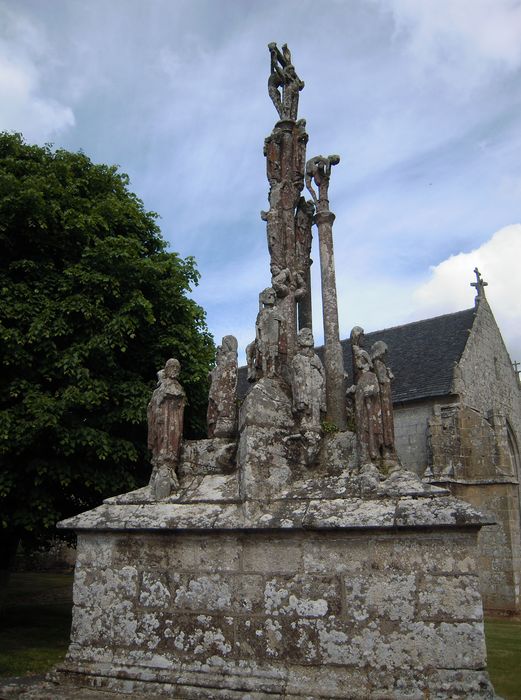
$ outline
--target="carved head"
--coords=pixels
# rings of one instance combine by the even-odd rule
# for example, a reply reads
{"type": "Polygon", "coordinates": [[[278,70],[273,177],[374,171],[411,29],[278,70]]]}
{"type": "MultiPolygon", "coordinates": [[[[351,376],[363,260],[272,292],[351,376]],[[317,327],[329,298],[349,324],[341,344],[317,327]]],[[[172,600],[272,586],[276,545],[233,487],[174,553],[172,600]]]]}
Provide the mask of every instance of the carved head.
{"type": "Polygon", "coordinates": [[[373,360],[383,357],[386,355],[388,348],[387,344],[383,341],[376,341],[373,345],[371,349],[371,356],[373,360]]]}
{"type": "Polygon", "coordinates": [[[305,327],[300,330],[297,335],[297,341],[299,346],[305,348],[314,348],[314,340],[312,332],[310,328],[305,327]]]}
{"type": "Polygon", "coordinates": [[[275,291],[272,287],[268,287],[261,292],[259,296],[259,301],[265,306],[274,306],[276,301],[276,295],[275,291]]]}
{"type": "Polygon", "coordinates": [[[166,362],[164,370],[164,377],[170,379],[174,379],[178,377],[180,372],[180,364],[178,360],[173,357],[166,362]]]}
{"type": "Polygon", "coordinates": [[[358,326],[354,326],[352,330],[350,336],[351,344],[352,346],[359,345],[363,342],[364,333],[364,329],[358,326]]]}
{"type": "Polygon", "coordinates": [[[362,372],[368,372],[372,370],[373,366],[371,358],[368,352],[364,350],[362,350],[356,354],[356,364],[358,369],[362,372]]]}
{"type": "Polygon", "coordinates": [[[237,352],[238,348],[238,342],[236,338],[232,335],[223,336],[221,345],[223,352],[237,352]]]}

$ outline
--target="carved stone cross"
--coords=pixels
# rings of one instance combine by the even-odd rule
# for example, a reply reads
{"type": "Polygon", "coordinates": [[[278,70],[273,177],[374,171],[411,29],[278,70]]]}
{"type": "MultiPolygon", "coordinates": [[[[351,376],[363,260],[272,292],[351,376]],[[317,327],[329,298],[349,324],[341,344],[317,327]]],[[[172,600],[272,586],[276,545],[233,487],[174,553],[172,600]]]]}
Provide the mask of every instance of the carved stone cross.
{"type": "Polygon", "coordinates": [[[470,286],[475,287],[477,294],[477,299],[486,298],[484,288],[489,284],[483,280],[482,276],[477,267],[473,270],[476,276],[476,282],[471,283],[470,286]]]}

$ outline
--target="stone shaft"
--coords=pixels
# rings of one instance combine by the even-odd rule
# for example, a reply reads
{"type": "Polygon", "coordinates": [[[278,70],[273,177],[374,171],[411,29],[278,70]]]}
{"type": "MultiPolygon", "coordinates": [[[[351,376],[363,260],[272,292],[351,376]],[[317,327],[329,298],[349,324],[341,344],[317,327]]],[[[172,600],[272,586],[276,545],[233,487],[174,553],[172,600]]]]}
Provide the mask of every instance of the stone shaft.
{"type": "Polygon", "coordinates": [[[299,330],[306,328],[313,329],[312,318],[311,286],[311,272],[308,266],[304,280],[306,287],[306,291],[298,305],[298,324],[299,330]]]}
{"type": "Polygon", "coordinates": [[[319,234],[319,246],[321,275],[324,336],[325,348],[324,360],[326,379],[327,411],[327,419],[335,424],[339,430],[346,430],[347,424],[345,398],[345,383],[342,351],[339,334],[338,312],[333,244],[332,227],[335,216],[331,211],[319,211],[316,215],[316,222],[319,234]]]}

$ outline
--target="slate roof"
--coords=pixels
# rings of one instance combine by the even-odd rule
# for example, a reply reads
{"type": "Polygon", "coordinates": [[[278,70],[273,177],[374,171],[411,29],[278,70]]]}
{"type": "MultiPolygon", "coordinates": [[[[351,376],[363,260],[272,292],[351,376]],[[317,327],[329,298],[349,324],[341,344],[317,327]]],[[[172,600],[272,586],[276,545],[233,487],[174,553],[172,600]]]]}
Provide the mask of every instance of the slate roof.
{"type": "MultiPolygon", "coordinates": [[[[389,364],[395,377],[393,384],[393,402],[405,402],[420,399],[450,395],[454,364],[460,360],[472,327],[475,315],[475,307],[461,311],[365,334],[364,347],[368,351],[376,340],[383,340],[388,346],[389,364]]],[[[352,378],[352,353],[349,339],[342,341],[344,366],[349,376],[348,383],[352,378]]],[[[241,367],[239,371],[238,394],[241,399],[250,388],[246,376],[246,367],[241,367]]],[[[316,352],[323,358],[323,347],[318,347],[316,352]]]]}

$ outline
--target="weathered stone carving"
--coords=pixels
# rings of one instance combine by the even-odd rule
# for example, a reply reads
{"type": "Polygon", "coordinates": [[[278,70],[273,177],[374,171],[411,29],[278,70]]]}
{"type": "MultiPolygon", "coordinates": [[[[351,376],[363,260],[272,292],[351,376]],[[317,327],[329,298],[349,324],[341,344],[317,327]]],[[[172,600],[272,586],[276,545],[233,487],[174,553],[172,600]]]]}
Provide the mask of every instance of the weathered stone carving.
{"type": "Polygon", "coordinates": [[[384,341],[374,342],[370,354],[362,348],[364,330],[356,325],[351,332],[351,343],[353,358],[353,371],[354,383],[348,391],[348,398],[354,395],[354,410],[360,467],[372,465],[385,474],[401,469],[395,446],[393,409],[392,405],[391,382],[394,377],[386,362],[388,348],[384,341]]]}
{"type": "Polygon", "coordinates": [[[312,262],[311,258],[312,236],[312,226],[315,207],[311,200],[306,201],[304,197],[300,197],[296,212],[295,223],[295,251],[296,267],[299,275],[302,281],[301,292],[297,302],[298,310],[298,327],[312,329],[311,282],[311,273],[310,269],[312,262]]]}
{"type": "Polygon", "coordinates": [[[150,484],[152,495],[158,499],[167,498],[178,486],[178,480],[176,470],[179,460],[182,440],[184,411],[187,396],[178,380],[181,365],[177,359],[169,359],[166,363],[165,368],[158,372],[158,383],[147,409],[148,427],[148,447],[152,453],[151,461],[153,468],[150,484]]]}
{"type": "Polygon", "coordinates": [[[260,213],[267,226],[267,238],[272,278],[271,284],[277,296],[279,312],[284,319],[286,328],[286,357],[281,361],[289,363],[296,351],[296,337],[297,327],[311,327],[311,298],[309,269],[310,229],[311,225],[309,209],[305,202],[299,203],[301,192],[304,186],[307,136],[303,119],[297,121],[299,92],[305,85],[296,74],[291,62],[291,54],[285,44],[280,51],[273,42],[269,46],[271,60],[271,70],[268,82],[268,91],[280,117],[271,134],[265,139],[264,148],[268,180],[270,184],[269,199],[269,211],[260,213]],[[297,325],[297,305],[300,319],[297,325]]]}
{"type": "Polygon", "coordinates": [[[380,394],[382,425],[382,451],[383,466],[385,471],[399,466],[399,462],[395,446],[394,421],[391,384],[394,376],[390,368],[387,364],[387,354],[388,348],[386,343],[382,341],[376,341],[371,348],[371,358],[373,363],[374,371],[378,381],[380,394]]]}
{"type": "Polygon", "coordinates": [[[302,328],[297,336],[298,353],[293,357],[291,364],[291,383],[293,402],[292,406],[293,412],[299,419],[301,438],[305,451],[305,461],[308,466],[316,462],[319,452],[322,433],[321,421],[326,409],[325,375],[323,366],[321,361],[314,351],[314,342],[313,335],[310,329],[302,328]]]}
{"type": "Polygon", "coordinates": [[[324,157],[320,155],[308,160],[306,167],[306,173],[305,178],[306,186],[310,193],[317,209],[317,213],[321,211],[329,211],[328,191],[332,167],[340,162],[340,158],[337,154],[324,157]],[[313,181],[318,189],[318,198],[316,192],[312,185],[313,181]]]}
{"type": "Polygon", "coordinates": [[[306,165],[306,185],[316,206],[315,221],[318,227],[321,274],[321,281],[325,350],[324,354],[325,364],[327,403],[327,419],[342,431],[347,429],[347,416],[345,398],[345,383],[342,350],[340,342],[332,229],[335,216],[329,209],[328,190],[331,168],[341,160],[335,155],[325,158],[321,155],[310,159],[306,165]],[[318,198],[311,182],[314,182],[319,191],[318,198]]]}
{"type": "Polygon", "coordinates": [[[355,326],[351,331],[350,340],[352,351],[352,362],[353,386],[357,384],[360,373],[358,366],[359,364],[357,360],[359,354],[363,348],[362,347],[364,334],[364,330],[359,326],[355,326]]]}
{"type": "Polygon", "coordinates": [[[356,383],[347,391],[354,394],[356,430],[360,467],[362,468],[368,465],[379,465],[383,440],[382,412],[379,383],[375,373],[370,355],[361,346],[364,331],[359,327],[354,328],[350,337],[358,343],[352,346],[355,369],[356,383]]]}
{"type": "Polygon", "coordinates": [[[485,288],[489,284],[483,278],[477,266],[474,271],[476,278],[476,282],[470,283],[470,285],[476,289],[476,295],[475,302],[477,303],[482,299],[486,298],[485,292],[485,288]]]}
{"type": "Polygon", "coordinates": [[[238,371],[237,354],[238,343],[236,338],[231,335],[223,336],[222,342],[217,351],[216,365],[210,374],[211,383],[207,415],[208,437],[234,437],[237,432],[237,375],[238,371]]]}
{"type": "Polygon", "coordinates": [[[271,56],[271,70],[268,82],[268,92],[281,120],[297,120],[299,93],[303,88],[305,84],[297,75],[294,67],[291,62],[291,54],[286,44],[282,45],[282,52],[277,48],[276,43],[272,42],[268,46],[271,56]]]}
{"type": "Polygon", "coordinates": [[[256,339],[246,347],[246,351],[248,367],[248,379],[255,382],[262,377],[271,377],[280,376],[282,365],[287,357],[286,332],[285,320],[276,304],[276,292],[271,286],[261,292],[259,296],[260,309],[256,321],[256,339]]]}

